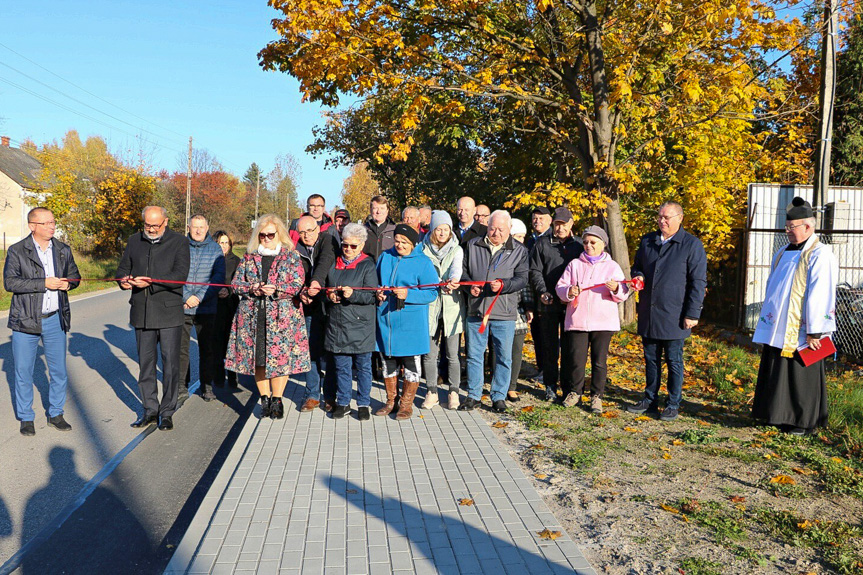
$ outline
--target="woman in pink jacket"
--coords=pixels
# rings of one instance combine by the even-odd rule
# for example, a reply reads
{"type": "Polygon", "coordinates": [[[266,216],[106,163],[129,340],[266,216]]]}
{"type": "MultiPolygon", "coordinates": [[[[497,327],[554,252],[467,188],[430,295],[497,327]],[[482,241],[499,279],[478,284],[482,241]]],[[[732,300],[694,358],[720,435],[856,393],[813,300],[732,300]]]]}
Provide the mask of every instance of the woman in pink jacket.
{"type": "Polygon", "coordinates": [[[602,402],[607,374],[607,360],[609,345],[613,334],[620,330],[618,303],[624,301],[630,294],[627,284],[622,283],[625,277],[619,265],[604,250],[609,240],[606,232],[598,226],[591,226],[582,234],[584,250],[581,256],[568,264],[556,286],[556,293],[562,301],[568,302],[565,317],[565,335],[562,342],[563,353],[571,354],[573,390],[564,398],[564,405],[569,407],[580,405],[585,381],[585,369],[589,346],[592,367],[590,408],[593,413],[602,413],[602,402]]]}

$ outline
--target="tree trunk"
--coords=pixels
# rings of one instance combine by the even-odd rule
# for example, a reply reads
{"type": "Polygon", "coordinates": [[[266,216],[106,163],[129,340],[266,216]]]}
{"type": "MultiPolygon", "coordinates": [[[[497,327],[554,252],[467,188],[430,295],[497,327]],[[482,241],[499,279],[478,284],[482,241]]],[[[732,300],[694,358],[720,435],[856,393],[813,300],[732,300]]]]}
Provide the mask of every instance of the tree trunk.
{"type": "MultiPolygon", "coordinates": [[[[610,247],[609,248],[612,256],[622,269],[626,278],[631,280],[630,273],[631,265],[629,255],[629,250],[627,245],[619,201],[615,199],[608,204],[606,209],[607,213],[606,219],[608,227],[610,247]]],[[[622,307],[622,312],[621,321],[624,326],[635,321],[635,297],[629,297],[622,307]]]]}

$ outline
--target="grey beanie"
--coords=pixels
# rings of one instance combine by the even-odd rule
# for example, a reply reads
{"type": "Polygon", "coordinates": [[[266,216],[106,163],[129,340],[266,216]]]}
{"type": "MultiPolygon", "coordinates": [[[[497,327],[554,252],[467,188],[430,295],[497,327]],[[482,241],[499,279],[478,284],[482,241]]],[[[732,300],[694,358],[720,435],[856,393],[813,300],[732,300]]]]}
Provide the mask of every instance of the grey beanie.
{"type": "Polygon", "coordinates": [[[452,219],[450,215],[446,211],[438,210],[434,210],[432,213],[429,229],[430,232],[432,232],[441,225],[445,224],[449,226],[452,231],[453,226],[452,219]]]}
{"type": "Polygon", "coordinates": [[[596,225],[592,225],[585,230],[582,235],[582,239],[589,234],[598,238],[607,246],[609,242],[608,236],[604,229],[596,225]]]}

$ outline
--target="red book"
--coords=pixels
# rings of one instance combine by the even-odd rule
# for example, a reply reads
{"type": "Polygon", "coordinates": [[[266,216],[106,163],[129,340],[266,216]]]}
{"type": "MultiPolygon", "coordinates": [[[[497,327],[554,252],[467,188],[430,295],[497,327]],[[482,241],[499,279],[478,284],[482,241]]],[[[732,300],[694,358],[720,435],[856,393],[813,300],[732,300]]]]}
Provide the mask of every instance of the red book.
{"type": "Polygon", "coordinates": [[[836,348],[830,336],[825,336],[820,339],[821,343],[821,348],[818,350],[814,350],[806,346],[798,350],[798,353],[805,366],[809,366],[823,359],[836,353],[836,348]]]}

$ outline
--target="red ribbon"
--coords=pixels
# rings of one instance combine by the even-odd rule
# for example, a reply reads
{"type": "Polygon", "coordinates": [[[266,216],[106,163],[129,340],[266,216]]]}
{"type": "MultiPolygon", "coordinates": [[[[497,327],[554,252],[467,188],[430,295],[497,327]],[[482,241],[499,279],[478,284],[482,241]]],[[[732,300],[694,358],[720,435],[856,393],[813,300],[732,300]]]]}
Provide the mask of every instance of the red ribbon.
{"type": "MultiPolygon", "coordinates": [[[[421,284],[410,286],[354,287],[353,290],[382,291],[391,291],[404,288],[411,289],[418,289],[447,286],[447,281],[442,283],[426,284],[421,284]]],[[[232,288],[232,284],[223,284],[174,280],[170,280],[147,278],[151,283],[157,284],[161,283],[168,284],[199,285],[232,288]]],[[[497,290],[491,304],[483,317],[479,333],[484,333],[491,313],[501,294],[503,287],[503,279],[501,283],[500,289],[497,290]]],[[[117,282],[122,281],[127,278],[79,278],[75,279],[63,278],[59,278],[68,281],[74,281],[117,282]]],[[[493,282],[485,281],[466,281],[458,283],[461,285],[474,286],[483,286],[493,282]]],[[[330,292],[339,290],[333,287],[327,287],[321,289],[330,292]]]]}

